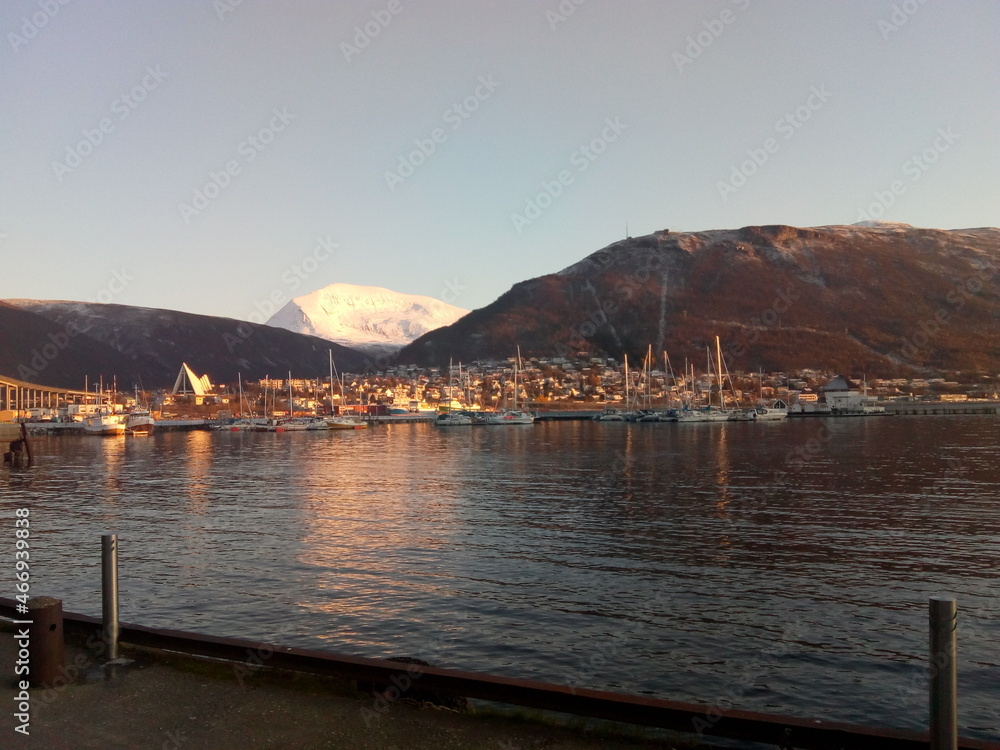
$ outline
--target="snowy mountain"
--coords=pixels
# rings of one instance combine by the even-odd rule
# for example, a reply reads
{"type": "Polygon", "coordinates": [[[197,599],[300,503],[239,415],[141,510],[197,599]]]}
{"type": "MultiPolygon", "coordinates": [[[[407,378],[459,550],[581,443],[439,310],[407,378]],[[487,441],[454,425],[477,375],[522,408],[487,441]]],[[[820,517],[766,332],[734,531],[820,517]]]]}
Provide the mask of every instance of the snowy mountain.
{"type": "Polygon", "coordinates": [[[468,311],[431,297],[405,294],[378,287],[336,283],[290,301],[267,321],[267,325],[322,338],[369,353],[392,353],[425,333],[453,323],[465,315],[468,311]]]}

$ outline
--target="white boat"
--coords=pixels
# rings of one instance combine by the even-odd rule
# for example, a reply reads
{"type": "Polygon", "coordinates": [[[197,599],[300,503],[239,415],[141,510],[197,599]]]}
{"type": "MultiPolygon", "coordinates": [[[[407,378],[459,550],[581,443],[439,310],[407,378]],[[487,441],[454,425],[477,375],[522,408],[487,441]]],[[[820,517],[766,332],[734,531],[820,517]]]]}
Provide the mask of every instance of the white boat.
{"type": "Polygon", "coordinates": [[[367,429],[368,426],[366,422],[343,415],[335,415],[324,418],[329,429],[340,430],[350,430],[367,429]]]}
{"type": "Polygon", "coordinates": [[[488,425],[505,425],[528,424],[533,424],[535,420],[535,416],[528,412],[516,410],[504,410],[496,412],[482,414],[484,423],[488,425]]]}
{"type": "Polygon", "coordinates": [[[783,410],[772,407],[758,406],[753,409],[753,421],[777,421],[787,419],[787,410],[783,410]]]}
{"type": "Polygon", "coordinates": [[[687,409],[677,411],[677,423],[690,423],[725,422],[730,420],[730,412],[711,407],[707,407],[703,409],[687,409]]]}
{"type": "Polygon", "coordinates": [[[220,428],[234,432],[250,431],[254,430],[257,424],[264,421],[260,419],[244,418],[238,418],[220,428]]]}
{"type": "Polygon", "coordinates": [[[155,427],[155,420],[148,409],[135,409],[127,415],[125,422],[125,429],[128,434],[138,436],[143,436],[150,435],[153,431],[155,427]]]}
{"type": "Polygon", "coordinates": [[[114,414],[103,411],[88,416],[82,421],[85,434],[116,436],[125,434],[126,426],[124,416],[120,414],[114,414]]]}
{"type": "Polygon", "coordinates": [[[299,419],[283,419],[281,420],[276,420],[273,431],[282,432],[305,431],[309,429],[309,426],[307,421],[299,419]]]}
{"type": "Polygon", "coordinates": [[[456,412],[440,413],[435,420],[435,424],[440,427],[453,426],[468,426],[473,424],[472,418],[464,414],[456,412]]]}

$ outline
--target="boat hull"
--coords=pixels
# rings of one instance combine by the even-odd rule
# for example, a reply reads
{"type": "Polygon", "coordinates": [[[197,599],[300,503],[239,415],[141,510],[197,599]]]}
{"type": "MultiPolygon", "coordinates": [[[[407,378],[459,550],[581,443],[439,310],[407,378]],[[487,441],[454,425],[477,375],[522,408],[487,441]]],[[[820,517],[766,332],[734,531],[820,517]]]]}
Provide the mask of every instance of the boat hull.
{"type": "Polygon", "coordinates": [[[155,428],[155,420],[149,416],[132,416],[126,422],[125,429],[128,434],[136,436],[147,436],[152,434],[155,428]]]}

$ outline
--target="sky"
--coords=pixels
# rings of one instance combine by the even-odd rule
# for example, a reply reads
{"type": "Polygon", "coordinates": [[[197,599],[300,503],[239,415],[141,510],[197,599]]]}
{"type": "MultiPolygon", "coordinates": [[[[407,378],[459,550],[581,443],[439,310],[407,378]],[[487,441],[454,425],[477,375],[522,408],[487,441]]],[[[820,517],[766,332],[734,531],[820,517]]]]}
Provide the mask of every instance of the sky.
{"type": "Polygon", "coordinates": [[[136,305],[258,321],[288,300],[338,281],[436,297],[469,310],[488,304],[519,281],[560,270],[629,234],[733,228],[752,224],[829,225],[876,219],[944,229],[1000,225],[1000,4],[992,0],[707,1],[595,0],[382,0],[350,2],[235,0],[174,0],[152,3],[68,0],[6,0],[0,7],[0,298],[66,299],[136,305]]]}

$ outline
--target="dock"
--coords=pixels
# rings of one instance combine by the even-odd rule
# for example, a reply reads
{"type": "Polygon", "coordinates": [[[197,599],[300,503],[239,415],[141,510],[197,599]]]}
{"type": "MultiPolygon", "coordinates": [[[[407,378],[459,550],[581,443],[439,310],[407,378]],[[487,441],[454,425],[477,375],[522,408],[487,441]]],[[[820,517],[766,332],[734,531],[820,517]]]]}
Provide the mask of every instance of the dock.
{"type": "MultiPolygon", "coordinates": [[[[706,736],[795,748],[873,750],[924,750],[928,745],[928,733],[778,715],[676,701],[436,667],[413,661],[376,659],[120,623],[119,639],[124,653],[135,665],[105,666],[101,619],[62,611],[62,631],[72,647],[60,686],[33,689],[33,735],[43,734],[53,721],[57,732],[48,739],[66,738],[59,732],[86,733],[89,740],[74,747],[98,747],[109,729],[123,737],[155,727],[159,733],[174,730],[195,739],[184,748],[258,746],[248,740],[272,733],[277,720],[281,746],[312,747],[322,737],[324,747],[382,747],[404,739],[407,746],[436,749],[498,746],[495,726],[488,741],[468,734],[448,745],[444,738],[483,729],[475,716],[415,710],[403,698],[423,706],[430,696],[457,696],[678,732],[704,740],[706,736]],[[316,703],[311,691],[289,691],[289,685],[303,678],[339,681],[341,695],[354,691],[354,700],[336,702],[329,694],[316,703]],[[163,669],[165,660],[207,659],[200,668],[163,669]],[[409,736],[375,738],[406,717],[409,736]],[[329,737],[347,722],[352,728],[335,744],[329,737]],[[200,734],[222,724],[226,733],[200,734]],[[279,678],[263,683],[262,678],[277,671],[279,678]],[[451,732],[441,730],[440,721],[450,722],[451,732]],[[247,701],[257,701],[253,710],[245,711],[247,701]],[[419,731],[412,722],[430,724],[419,731]],[[365,737],[378,741],[363,745],[365,737]],[[424,736],[430,743],[414,743],[424,736]]],[[[568,748],[612,748],[622,746],[573,731],[558,746],[568,748]]],[[[957,747],[963,750],[1000,750],[999,743],[960,737],[957,747]]],[[[16,601],[0,597],[0,617],[17,621],[16,601]]],[[[126,746],[153,746],[145,734],[126,746]]],[[[13,639],[4,639],[3,647],[13,654],[13,639]]],[[[15,687],[4,684],[2,691],[13,695],[15,687]]]]}
{"type": "Polygon", "coordinates": [[[910,401],[890,401],[883,403],[887,413],[897,415],[962,415],[985,414],[997,414],[1000,407],[997,401],[958,401],[946,402],[936,401],[932,402],[910,401]]]}

